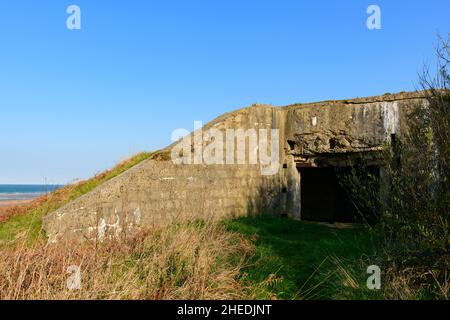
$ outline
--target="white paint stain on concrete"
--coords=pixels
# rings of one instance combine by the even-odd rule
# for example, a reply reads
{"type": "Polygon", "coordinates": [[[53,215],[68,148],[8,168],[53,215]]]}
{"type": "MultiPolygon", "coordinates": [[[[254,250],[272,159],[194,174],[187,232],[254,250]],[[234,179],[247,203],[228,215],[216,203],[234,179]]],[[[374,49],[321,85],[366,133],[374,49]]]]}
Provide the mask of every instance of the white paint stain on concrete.
{"type": "Polygon", "coordinates": [[[363,121],[364,119],[365,121],[365,117],[366,118],[369,106],[366,104],[364,104],[362,110],[363,121]]]}
{"type": "Polygon", "coordinates": [[[391,134],[396,134],[398,130],[399,120],[399,110],[398,103],[396,102],[382,102],[381,105],[381,110],[383,122],[383,128],[386,135],[387,136],[391,134]]]}
{"type": "Polygon", "coordinates": [[[117,208],[116,210],[115,208],[115,214],[116,220],[113,224],[108,224],[105,219],[105,218],[102,217],[99,222],[97,229],[98,237],[99,241],[103,241],[105,239],[107,231],[112,231],[112,235],[110,232],[109,237],[110,240],[113,236],[118,237],[119,237],[120,234],[122,230],[122,229],[120,225],[120,219],[117,208]]]}
{"type": "Polygon", "coordinates": [[[141,220],[141,212],[140,207],[136,207],[138,208],[134,211],[134,216],[135,224],[138,225],[140,224],[141,220]]]}
{"type": "Polygon", "coordinates": [[[104,218],[101,218],[97,229],[98,229],[98,237],[99,241],[103,241],[105,237],[106,229],[107,226],[106,221],[104,218]]]}

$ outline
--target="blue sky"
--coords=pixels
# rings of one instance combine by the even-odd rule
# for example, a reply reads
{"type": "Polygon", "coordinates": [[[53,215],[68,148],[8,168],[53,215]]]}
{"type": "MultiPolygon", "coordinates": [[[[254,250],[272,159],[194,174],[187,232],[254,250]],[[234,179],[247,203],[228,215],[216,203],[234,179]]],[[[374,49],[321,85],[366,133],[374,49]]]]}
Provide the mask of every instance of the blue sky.
{"type": "Polygon", "coordinates": [[[42,183],[46,177],[52,183],[66,183],[78,178],[86,178],[139,151],[157,149],[169,143],[172,131],[177,128],[192,129],[194,120],[208,121],[225,112],[257,102],[278,105],[329,99],[341,99],[410,90],[416,88],[418,72],[423,65],[434,61],[433,49],[437,33],[445,34],[450,31],[450,0],[414,1],[326,1],[244,0],[187,1],[87,0],[57,1],[15,0],[0,2],[0,183],[42,183]],[[371,4],[379,5],[382,13],[382,30],[366,29],[366,9],[371,4]],[[81,8],[81,30],[67,30],[67,6],[75,4],[81,8]]]}

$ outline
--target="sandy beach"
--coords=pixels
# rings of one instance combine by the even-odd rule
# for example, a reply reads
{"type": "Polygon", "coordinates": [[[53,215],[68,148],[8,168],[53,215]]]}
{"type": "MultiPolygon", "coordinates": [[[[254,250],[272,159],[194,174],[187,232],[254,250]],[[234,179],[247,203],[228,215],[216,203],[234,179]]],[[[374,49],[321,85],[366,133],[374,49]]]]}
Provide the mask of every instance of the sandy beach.
{"type": "Polygon", "coordinates": [[[6,212],[9,208],[22,205],[25,205],[33,201],[34,200],[6,200],[4,201],[0,201],[0,221],[2,220],[2,216],[7,213],[6,212]]]}
{"type": "Polygon", "coordinates": [[[30,200],[8,200],[0,201],[0,208],[2,208],[2,209],[14,206],[27,204],[31,202],[32,200],[32,199],[30,200]]]}

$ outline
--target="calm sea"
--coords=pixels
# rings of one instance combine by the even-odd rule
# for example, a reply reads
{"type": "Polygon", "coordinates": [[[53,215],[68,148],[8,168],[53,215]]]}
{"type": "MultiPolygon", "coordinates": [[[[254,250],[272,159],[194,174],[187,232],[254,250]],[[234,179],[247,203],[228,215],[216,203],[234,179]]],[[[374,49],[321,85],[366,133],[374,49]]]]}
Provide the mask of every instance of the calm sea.
{"type": "Polygon", "coordinates": [[[13,200],[26,200],[33,199],[62,187],[61,185],[4,185],[0,184],[0,201],[13,200]]]}

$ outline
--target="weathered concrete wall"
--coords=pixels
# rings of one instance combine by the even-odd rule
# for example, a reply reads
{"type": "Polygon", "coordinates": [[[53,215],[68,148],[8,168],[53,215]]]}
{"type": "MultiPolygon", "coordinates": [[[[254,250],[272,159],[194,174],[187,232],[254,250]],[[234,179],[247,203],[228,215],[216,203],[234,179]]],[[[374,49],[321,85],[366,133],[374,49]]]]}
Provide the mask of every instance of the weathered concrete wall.
{"type": "Polygon", "coordinates": [[[108,182],[45,218],[44,226],[51,243],[61,238],[83,237],[102,240],[116,236],[129,235],[139,227],[162,223],[166,220],[175,221],[190,218],[210,218],[215,219],[227,216],[239,216],[262,210],[273,210],[269,205],[278,201],[272,198],[278,195],[272,188],[278,188],[279,182],[276,177],[267,177],[259,175],[259,167],[246,165],[239,166],[211,165],[175,165],[170,162],[146,161],[118,177],[108,182]]]}
{"type": "Polygon", "coordinates": [[[400,96],[395,99],[389,96],[384,99],[380,97],[347,101],[328,102],[301,106],[291,106],[287,108],[286,138],[291,150],[291,154],[308,157],[324,154],[334,154],[354,152],[362,152],[379,149],[382,144],[389,141],[391,134],[402,134],[405,115],[410,105],[421,101],[408,96],[404,97],[400,96]]]}
{"type": "MultiPolygon", "coordinates": [[[[170,161],[147,160],[44,218],[44,228],[51,242],[64,238],[104,239],[129,234],[142,227],[179,219],[207,217],[218,218],[260,213],[284,214],[293,218],[301,218],[300,197],[300,175],[296,167],[304,165],[317,165],[317,161],[357,153],[367,153],[379,150],[383,143],[388,142],[392,134],[402,134],[406,110],[414,103],[420,103],[421,97],[417,92],[343,101],[331,101],[318,103],[294,105],[281,108],[264,105],[257,105],[225,114],[205,126],[203,132],[213,128],[224,132],[228,129],[279,129],[279,168],[274,175],[262,175],[260,164],[213,164],[175,164],[170,161]]],[[[177,142],[162,151],[169,153],[177,142]]],[[[193,133],[191,148],[196,148],[193,133]]],[[[203,148],[208,145],[208,141],[201,141],[203,148]]],[[[250,147],[247,140],[247,152],[250,147]]]]}

